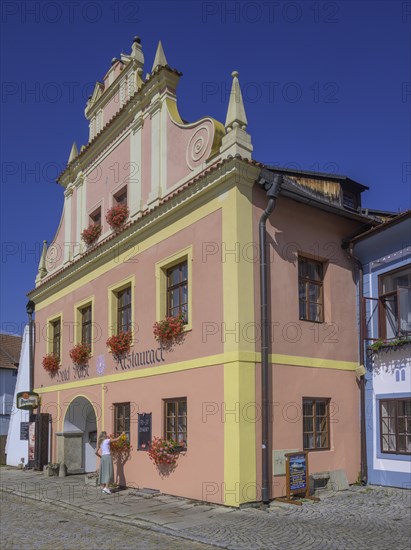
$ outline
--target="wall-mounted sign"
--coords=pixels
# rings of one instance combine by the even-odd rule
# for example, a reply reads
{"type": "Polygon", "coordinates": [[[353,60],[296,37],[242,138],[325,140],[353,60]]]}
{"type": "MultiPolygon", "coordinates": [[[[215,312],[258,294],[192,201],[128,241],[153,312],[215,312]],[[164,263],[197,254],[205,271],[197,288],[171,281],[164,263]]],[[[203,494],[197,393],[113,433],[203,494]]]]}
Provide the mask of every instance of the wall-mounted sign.
{"type": "Polygon", "coordinates": [[[29,440],[29,422],[20,422],[20,440],[29,440]]]}
{"type": "Polygon", "coordinates": [[[18,392],[16,399],[16,405],[18,409],[31,410],[37,408],[39,404],[39,396],[37,393],[28,391],[26,392],[18,392]]]}
{"type": "Polygon", "coordinates": [[[152,413],[143,413],[138,415],[138,450],[148,450],[151,442],[152,422],[152,413]]]}

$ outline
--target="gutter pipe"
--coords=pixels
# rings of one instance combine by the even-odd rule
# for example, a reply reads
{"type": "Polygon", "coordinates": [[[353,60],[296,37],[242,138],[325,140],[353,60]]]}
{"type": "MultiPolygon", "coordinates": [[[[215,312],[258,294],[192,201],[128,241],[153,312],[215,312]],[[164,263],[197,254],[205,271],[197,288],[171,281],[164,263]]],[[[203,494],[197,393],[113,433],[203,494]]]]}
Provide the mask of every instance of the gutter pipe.
{"type": "Polygon", "coordinates": [[[269,364],[269,326],[268,321],[269,317],[268,300],[268,280],[267,257],[266,222],[275,207],[276,201],[280,192],[284,177],[280,174],[276,174],[266,169],[262,169],[257,183],[264,188],[269,199],[267,206],[260,219],[259,224],[260,287],[261,332],[262,337],[261,342],[261,375],[262,397],[262,489],[261,494],[263,503],[268,504],[270,500],[270,490],[269,473],[270,458],[269,435],[269,412],[270,399],[272,392],[272,386],[270,389],[269,364]]]}
{"type": "MultiPolygon", "coordinates": [[[[348,256],[354,260],[358,269],[359,283],[359,306],[358,310],[359,318],[359,358],[360,366],[364,366],[364,304],[363,281],[363,266],[361,262],[354,254],[354,246],[352,241],[348,245],[348,256]]],[[[366,439],[366,425],[365,402],[365,374],[360,376],[360,410],[361,452],[361,484],[366,485],[368,481],[367,450],[366,439]]]]}

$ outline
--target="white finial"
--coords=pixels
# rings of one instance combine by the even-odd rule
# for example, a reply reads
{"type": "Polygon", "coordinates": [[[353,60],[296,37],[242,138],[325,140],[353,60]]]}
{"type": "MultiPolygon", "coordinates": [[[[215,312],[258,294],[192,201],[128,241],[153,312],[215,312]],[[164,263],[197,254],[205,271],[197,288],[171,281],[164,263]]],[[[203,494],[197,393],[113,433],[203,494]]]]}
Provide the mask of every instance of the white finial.
{"type": "Polygon", "coordinates": [[[245,130],[247,126],[247,118],[245,112],[242,96],[241,90],[238,78],[239,74],[237,71],[233,71],[231,75],[233,79],[226,119],[225,126],[227,131],[231,131],[234,127],[239,127],[245,130]]]}
{"type": "Polygon", "coordinates": [[[73,142],[73,143],[68,161],[68,165],[69,164],[78,156],[78,151],[77,147],[76,142],[73,142]]]}
{"type": "Polygon", "coordinates": [[[251,159],[253,148],[250,135],[246,132],[247,124],[247,118],[245,112],[237,71],[233,71],[231,75],[233,79],[229,103],[227,111],[225,126],[227,133],[223,136],[221,144],[220,151],[224,158],[229,158],[239,156],[247,159],[251,159]]]}
{"type": "Polygon", "coordinates": [[[45,239],[43,242],[43,246],[42,253],[39,264],[38,271],[36,279],[36,283],[37,283],[47,275],[46,261],[47,249],[47,242],[45,239]]]}
{"type": "Polygon", "coordinates": [[[168,64],[163,49],[161,39],[158,44],[156,53],[151,73],[152,72],[158,67],[156,66],[165,66],[168,64]]]}

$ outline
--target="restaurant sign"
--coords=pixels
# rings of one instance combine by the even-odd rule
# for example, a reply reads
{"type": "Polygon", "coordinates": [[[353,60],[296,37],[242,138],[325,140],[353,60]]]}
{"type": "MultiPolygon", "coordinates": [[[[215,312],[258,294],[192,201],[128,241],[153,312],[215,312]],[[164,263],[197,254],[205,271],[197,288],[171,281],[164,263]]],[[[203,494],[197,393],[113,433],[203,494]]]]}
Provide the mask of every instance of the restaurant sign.
{"type": "Polygon", "coordinates": [[[39,394],[34,392],[26,391],[24,392],[18,392],[16,399],[16,408],[26,410],[31,410],[37,408],[39,404],[39,394]]]}

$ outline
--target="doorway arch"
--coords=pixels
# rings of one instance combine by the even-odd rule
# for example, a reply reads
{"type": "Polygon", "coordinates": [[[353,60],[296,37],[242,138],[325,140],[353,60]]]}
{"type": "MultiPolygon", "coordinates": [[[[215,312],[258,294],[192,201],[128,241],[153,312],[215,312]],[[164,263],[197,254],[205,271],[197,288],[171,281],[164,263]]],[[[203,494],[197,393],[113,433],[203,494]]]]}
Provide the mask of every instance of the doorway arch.
{"type": "Polygon", "coordinates": [[[95,411],[92,403],[85,397],[80,395],[74,398],[70,403],[65,414],[63,426],[63,436],[73,440],[72,450],[77,456],[73,457],[77,467],[76,470],[81,470],[86,473],[96,471],[96,455],[95,455],[97,443],[97,420],[95,411]],[[75,440],[79,443],[74,443],[75,440]]]}

